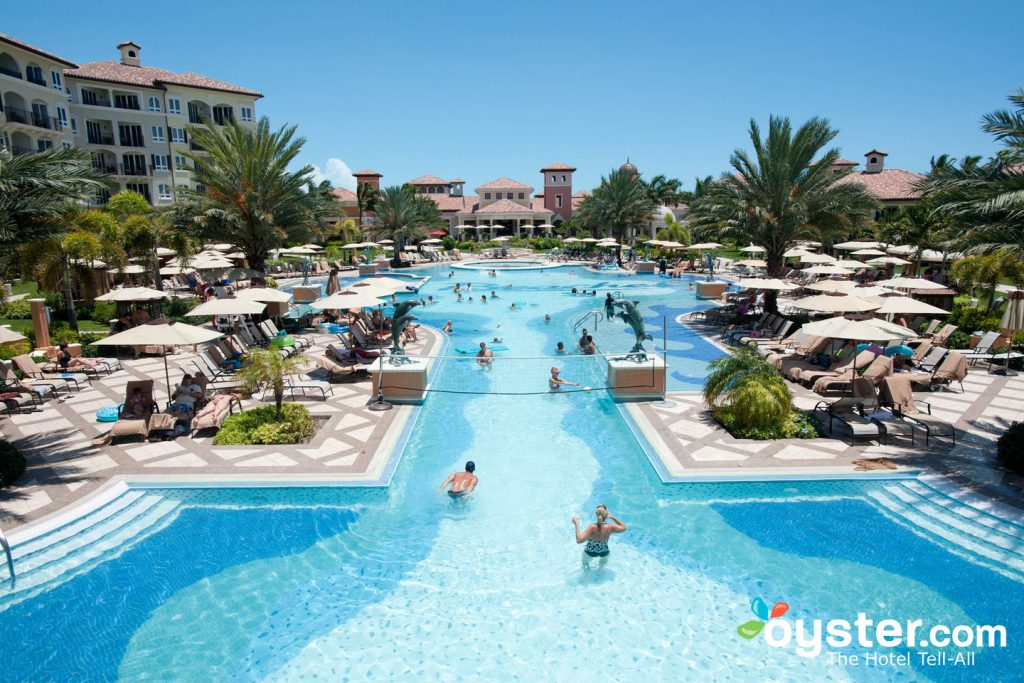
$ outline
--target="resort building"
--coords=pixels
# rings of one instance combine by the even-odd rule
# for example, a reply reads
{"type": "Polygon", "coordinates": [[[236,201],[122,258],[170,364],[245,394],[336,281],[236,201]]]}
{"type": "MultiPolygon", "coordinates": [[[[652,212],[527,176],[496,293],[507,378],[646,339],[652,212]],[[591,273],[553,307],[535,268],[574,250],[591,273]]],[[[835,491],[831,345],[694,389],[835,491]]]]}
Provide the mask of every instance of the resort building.
{"type": "Polygon", "coordinates": [[[865,165],[863,171],[855,171],[859,163],[841,158],[833,165],[837,170],[850,168],[855,170],[843,181],[858,183],[864,186],[867,191],[878,200],[883,208],[877,212],[876,220],[884,214],[897,212],[903,207],[919,203],[923,194],[918,188],[918,183],[924,179],[925,175],[897,168],[885,168],[886,152],[877,149],[873,149],[865,153],[865,165]]]}
{"type": "MultiPolygon", "coordinates": [[[[548,235],[560,223],[572,216],[588,193],[573,191],[572,175],[576,169],[568,164],[554,163],[541,168],[543,191],[534,195],[535,187],[507,177],[497,179],[474,188],[475,195],[464,194],[465,179],[457,178],[448,180],[432,175],[424,175],[405,182],[436,203],[448,226],[449,233],[460,239],[476,238],[486,240],[499,236],[526,237],[548,235]]],[[[359,214],[357,193],[339,187],[334,193],[346,216],[356,218],[359,214]]],[[[359,186],[367,185],[374,189],[380,189],[382,175],[369,168],[353,174],[359,186]]],[[[364,224],[371,222],[371,217],[363,215],[364,224]]]]}
{"type": "MultiPolygon", "coordinates": [[[[193,73],[178,73],[141,64],[141,47],[130,40],[117,45],[118,60],[76,64],[0,33],[0,96],[6,124],[1,143],[15,154],[44,149],[58,144],[79,146],[90,151],[95,167],[111,175],[121,188],[138,192],[155,205],[170,204],[178,189],[204,190],[190,178],[195,167],[182,152],[202,150],[188,139],[187,125],[224,124],[234,121],[255,124],[255,101],[263,96],[259,92],[193,73]]],[[[96,201],[103,204],[109,195],[103,194],[96,201]]]]}

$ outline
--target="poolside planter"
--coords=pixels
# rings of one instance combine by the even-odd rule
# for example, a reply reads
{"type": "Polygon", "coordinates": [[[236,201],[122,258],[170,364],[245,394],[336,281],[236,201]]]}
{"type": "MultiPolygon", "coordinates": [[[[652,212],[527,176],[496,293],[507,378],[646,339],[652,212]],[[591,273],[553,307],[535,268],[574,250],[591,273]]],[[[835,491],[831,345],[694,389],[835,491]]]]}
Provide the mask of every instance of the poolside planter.
{"type": "Polygon", "coordinates": [[[376,397],[383,376],[383,396],[385,400],[394,403],[408,403],[417,404],[422,403],[426,395],[430,365],[427,358],[407,358],[407,362],[401,365],[392,365],[386,360],[381,364],[379,362],[367,367],[371,375],[373,384],[372,395],[376,397]]]}
{"type": "Polygon", "coordinates": [[[618,401],[641,400],[661,400],[665,399],[666,377],[666,364],[662,358],[653,353],[648,353],[646,362],[638,362],[621,358],[609,358],[607,381],[613,399],[618,401]]]}
{"type": "Polygon", "coordinates": [[[371,263],[369,264],[359,264],[358,271],[360,276],[372,275],[376,275],[378,272],[378,267],[376,263],[371,263]]]}
{"type": "Polygon", "coordinates": [[[657,264],[653,262],[637,262],[635,265],[635,273],[640,274],[652,274],[656,272],[657,264]]]}
{"type": "Polygon", "coordinates": [[[696,294],[697,298],[708,299],[716,299],[721,297],[729,286],[727,282],[713,281],[696,281],[696,294]]]}

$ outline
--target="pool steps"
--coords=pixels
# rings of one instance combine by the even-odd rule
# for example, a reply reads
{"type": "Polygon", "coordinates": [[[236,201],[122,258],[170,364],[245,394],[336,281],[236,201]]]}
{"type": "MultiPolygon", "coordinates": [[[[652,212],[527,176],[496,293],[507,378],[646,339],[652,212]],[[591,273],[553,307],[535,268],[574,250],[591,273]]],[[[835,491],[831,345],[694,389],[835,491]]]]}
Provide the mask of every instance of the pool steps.
{"type": "Polygon", "coordinates": [[[1024,512],[1014,507],[995,501],[975,492],[964,489],[945,477],[937,475],[923,475],[917,478],[895,481],[868,494],[884,513],[926,538],[965,559],[993,570],[1015,580],[1024,582],[1024,512]]]}
{"type": "Polygon", "coordinates": [[[127,550],[136,542],[163,528],[174,519],[181,505],[180,501],[141,490],[130,490],[112,500],[107,504],[59,528],[12,548],[17,577],[16,592],[12,594],[0,591],[0,610],[7,602],[8,595],[13,601],[19,601],[37,593],[55,581],[63,581],[127,550]]]}

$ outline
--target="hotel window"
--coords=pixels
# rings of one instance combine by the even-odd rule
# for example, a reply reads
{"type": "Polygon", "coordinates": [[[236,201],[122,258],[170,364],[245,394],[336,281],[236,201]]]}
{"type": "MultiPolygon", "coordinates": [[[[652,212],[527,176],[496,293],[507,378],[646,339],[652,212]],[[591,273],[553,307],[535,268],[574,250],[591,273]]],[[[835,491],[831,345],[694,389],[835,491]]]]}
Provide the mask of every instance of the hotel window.
{"type": "Polygon", "coordinates": [[[53,89],[60,91],[64,90],[63,86],[62,81],[61,73],[56,70],[51,70],[51,81],[53,89]]]}
{"type": "Polygon", "coordinates": [[[552,182],[556,182],[557,178],[555,175],[552,175],[551,180],[552,182]]]}
{"type": "Polygon", "coordinates": [[[252,108],[246,107],[241,107],[241,120],[244,122],[251,122],[254,120],[252,108]]]}
{"type": "Polygon", "coordinates": [[[157,154],[152,156],[152,160],[154,169],[164,171],[168,170],[168,155],[162,154],[157,154]]]}
{"type": "Polygon", "coordinates": [[[50,140],[41,139],[37,141],[37,147],[38,151],[44,151],[52,148],[54,143],[50,140]]]}
{"type": "Polygon", "coordinates": [[[562,208],[563,204],[563,198],[561,194],[556,194],[555,196],[555,200],[556,208],[562,208]]]}
{"type": "Polygon", "coordinates": [[[70,149],[72,148],[72,144],[66,141],[62,141],[62,145],[64,149],[70,149]]]}
{"type": "Polygon", "coordinates": [[[151,112],[160,112],[161,110],[160,99],[154,96],[150,96],[148,99],[148,110],[151,112]]]}
{"type": "Polygon", "coordinates": [[[142,126],[129,124],[119,124],[119,141],[121,146],[136,147],[144,147],[145,145],[142,126]]]}
{"type": "Polygon", "coordinates": [[[491,193],[485,193],[484,195],[484,199],[487,200],[491,199],[491,193]]]}
{"type": "Polygon", "coordinates": [[[164,134],[164,130],[163,126],[151,126],[152,140],[155,142],[164,142],[165,139],[164,134]]]}
{"type": "Polygon", "coordinates": [[[158,194],[160,199],[169,200],[172,198],[170,187],[168,184],[160,183],[162,184],[158,184],[158,194]]]}
{"type": "Polygon", "coordinates": [[[57,106],[58,119],[62,127],[68,127],[68,114],[66,109],[61,106],[57,106]]]}
{"type": "Polygon", "coordinates": [[[506,193],[506,198],[510,200],[513,199],[514,193],[508,192],[510,193],[506,193]]]}
{"type": "Polygon", "coordinates": [[[138,96],[133,94],[114,94],[114,104],[115,108],[134,110],[140,110],[141,108],[139,102],[138,96]]]}
{"type": "Polygon", "coordinates": [[[566,176],[564,175],[561,176],[561,180],[564,184],[566,181],[566,176]]]}
{"type": "Polygon", "coordinates": [[[73,134],[77,135],[78,134],[77,123],[77,119],[74,118],[70,118],[70,123],[73,134]]]}
{"type": "Polygon", "coordinates": [[[26,80],[35,84],[45,86],[47,85],[47,83],[42,70],[39,66],[34,65],[26,66],[26,80]]]}
{"type": "Polygon", "coordinates": [[[518,194],[518,198],[521,200],[525,199],[525,193],[521,192],[519,193],[518,194]]]}
{"type": "Polygon", "coordinates": [[[180,99],[175,98],[171,98],[167,100],[168,113],[173,114],[181,114],[181,106],[180,99]]]}
{"type": "Polygon", "coordinates": [[[184,144],[186,142],[184,129],[179,127],[170,127],[170,134],[171,142],[174,143],[184,144]]]}
{"type": "Polygon", "coordinates": [[[176,154],[174,158],[175,170],[188,170],[187,159],[182,155],[176,154]]]}

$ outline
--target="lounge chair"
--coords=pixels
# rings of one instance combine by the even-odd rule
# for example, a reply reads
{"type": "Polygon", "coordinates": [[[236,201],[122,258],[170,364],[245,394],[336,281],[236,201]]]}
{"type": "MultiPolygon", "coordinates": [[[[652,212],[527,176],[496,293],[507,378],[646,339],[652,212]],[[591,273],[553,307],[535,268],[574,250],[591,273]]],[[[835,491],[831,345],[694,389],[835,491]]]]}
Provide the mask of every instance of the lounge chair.
{"type": "Polygon", "coordinates": [[[219,429],[227,417],[234,412],[234,408],[236,405],[241,413],[242,407],[238,395],[227,393],[220,393],[211,397],[209,401],[192,419],[190,425],[192,431],[214,428],[219,429]]]}
{"type": "Polygon", "coordinates": [[[954,446],[956,442],[956,431],[953,425],[931,415],[931,403],[914,399],[911,386],[911,376],[904,374],[884,378],[880,398],[880,405],[891,407],[894,414],[902,419],[910,421],[925,431],[927,447],[932,436],[951,436],[954,446]],[[918,406],[919,402],[927,408],[923,413],[918,406]]]}
{"type": "Polygon", "coordinates": [[[946,348],[936,346],[930,349],[918,362],[914,364],[914,367],[919,370],[930,373],[935,370],[949,352],[946,348]]]}
{"type": "Polygon", "coordinates": [[[816,357],[825,350],[831,341],[826,337],[808,335],[802,340],[793,353],[768,356],[768,362],[775,367],[785,376],[795,381],[802,371],[812,369],[820,370],[821,366],[815,362],[816,357]]]}
{"type": "Polygon", "coordinates": [[[933,344],[937,346],[943,346],[951,335],[958,329],[958,327],[947,323],[936,333],[932,339],[933,344]]]}
{"type": "Polygon", "coordinates": [[[927,339],[922,341],[914,348],[913,353],[910,359],[911,364],[914,365],[918,364],[933,347],[932,341],[927,339]]]}
{"type": "Polygon", "coordinates": [[[168,429],[173,427],[174,419],[172,415],[159,413],[159,409],[153,397],[154,380],[134,380],[127,382],[125,389],[125,402],[118,406],[118,419],[107,434],[100,438],[97,443],[106,444],[119,437],[140,437],[145,441],[148,437],[151,431],[158,429],[168,429]],[[137,388],[141,396],[141,405],[138,413],[131,403],[137,388]]]}
{"type": "MultiPolygon", "coordinates": [[[[270,338],[278,337],[281,333],[272,320],[268,319],[260,323],[259,328],[270,338]]],[[[289,334],[301,350],[305,350],[311,348],[314,343],[311,337],[301,335],[289,334]]]]}
{"type": "MultiPolygon", "coordinates": [[[[285,385],[285,390],[289,392],[294,400],[296,392],[301,392],[304,397],[307,391],[319,391],[324,401],[330,393],[333,397],[333,387],[330,382],[305,378],[284,377],[285,385]]],[[[264,390],[264,397],[266,392],[269,387],[264,390]]]]}
{"type": "Polygon", "coordinates": [[[824,400],[815,405],[814,412],[823,414],[828,420],[829,432],[834,434],[834,424],[837,419],[849,429],[853,438],[878,438],[880,434],[880,426],[864,415],[866,410],[874,411],[877,406],[877,394],[874,386],[869,380],[862,378],[856,378],[853,383],[851,396],[844,396],[830,402],[824,400]]]}
{"type": "Polygon", "coordinates": [[[932,319],[929,324],[927,328],[920,334],[920,338],[927,339],[933,337],[936,329],[942,320],[936,319],[932,319]]]}
{"type": "MultiPolygon", "coordinates": [[[[893,364],[892,359],[883,355],[879,355],[872,361],[862,373],[860,377],[870,381],[875,387],[879,386],[884,379],[893,373],[893,364]]],[[[814,382],[812,389],[815,393],[823,394],[834,391],[844,391],[850,388],[851,378],[848,373],[844,375],[837,375],[833,377],[821,377],[814,382]]]]}
{"type": "Polygon", "coordinates": [[[9,392],[13,391],[17,392],[24,391],[34,393],[42,399],[51,394],[53,398],[59,398],[59,389],[63,388],[69,396],[71,392],[68,383],[62,380],[19,379],[8,364],[0,361],[4,391],[9,392]]]}
{"type": "Polygon", "coordinates": [[[83,373],[70,372],[50,373],[44,371],[29,355],[20,355],[12,359],[19,370],[28,377],[38,380],[55,381],[60,380],[64,381],[66,385],[73,383],[77,391],[81,389],[80,383],[86,383],[90,382],[89,376],[83,373]]]}
{"type": "Polygon", "coordinates": [[[1000,338],[1001,334],[997,331],[991,331],[985,333],[974,348],[966,351],[961,351],[961,353],[970,363],[974,364],[980,359],[988,359],[991,355],[991,350],[994,345],[1000,338]]]}
{"type": "Polygon", "coordinates": [[[48,351],[48,360],[39,367],[45,372],[57,373],[68,372],[79,372],[87,374],[91,378],[99,378],[101,372],[105,372],[107,375],[112,374],[115,370],[122,369],[120,362],[116,359],[90,359],[81,365],[66,370],[60,367],[56,359],[57,348],[48,351]]]}
{"type": "Polygon", "coordinates": [[[926,383],[930,389],[940,385],[948,385],[955,381],[960,384],[962,394],[964,389],[962,381],[968,372],[968,364],[966,356],[958,351],[949,351],[941,363],[937,365],[931,374],[919,373],[912,373],[908,375],[914,383],[926,383]]]}
{"type": "Polygon", "coordinates": [[[874,353],[866,349],[859,352],[852,358],[841,364],[828,369],[805,369],[800,372],[797,379],[802,383],[811,387],[816,381],[822,378],[840,378],[844,377],[848,380],[851,376],[851,370],[867,368],[876,357],[874,353]]]}
{"type": "Polygon", "coordinates": [[[356,360],[330,345],[324,355],[320,356],[316,359],[317,366],[327,371],[329,380],[333,377],[345,377],[353,375],[359,372],[365,372],[367,368],[376,361],[372,358],[356,360]]]}

